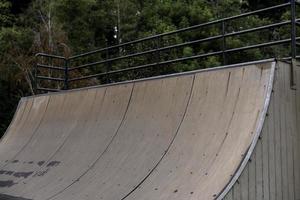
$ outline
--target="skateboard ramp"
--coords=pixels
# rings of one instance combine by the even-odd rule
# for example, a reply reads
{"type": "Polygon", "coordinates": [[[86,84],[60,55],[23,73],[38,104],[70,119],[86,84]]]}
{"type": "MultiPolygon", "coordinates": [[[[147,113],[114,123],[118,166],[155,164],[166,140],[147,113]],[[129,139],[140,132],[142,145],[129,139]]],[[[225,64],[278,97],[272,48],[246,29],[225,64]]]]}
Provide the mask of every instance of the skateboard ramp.
{"type": "Polygon", "coordinates": [[[192,72],[104,86],[24,98],[20,102],[13,120],[0,144],[0,194],[0,199],[23,200],[180,200],[202,200],[222,198],[227,194],[246,165],[261,133],[271,96],[275,71],[276,62],[263,62],[261,63],[226,67],[192,72]]]}

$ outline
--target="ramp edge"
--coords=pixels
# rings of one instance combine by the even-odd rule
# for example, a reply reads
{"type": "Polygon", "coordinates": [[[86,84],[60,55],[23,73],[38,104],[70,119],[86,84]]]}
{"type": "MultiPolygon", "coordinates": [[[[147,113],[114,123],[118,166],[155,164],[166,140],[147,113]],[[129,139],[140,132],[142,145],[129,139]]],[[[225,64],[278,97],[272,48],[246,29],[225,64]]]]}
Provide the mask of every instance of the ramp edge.
{"type": "Polygon", "coordinates": [[[258,123],[254,137],[250,145],[244,158],[237,169],[229,182],[219,194],[215,199],[218,200],[222,200],[232,188],[242,173],[248,162],[255,148],[259,138],[262,132],[263,127],[266,117],[270,102],[274,83],[276,65],[277,65],[278,61],[274,61],[271,65],[271,70],[270,77],[267,88],[267,94],[264,102],[264,106],[262,112],[260,116],[259,123],[258,123]]]}
{"type": "Polygon", "coordinates": [[[80,88],[75,89],[65,90],[59,92],[51,93],[40,94],[26,97],[21,98],[26,99],[33,98],[41,96],[48,96],[52,94],[59,95],[71,92],[86,90],[97,88],[107,87],[111,86],[120,85],[145,81],[174,77],[188,75],[194,75],[192,74],[207,72],[219,70],[233,68],[241,67],[242,66],[246,66],[250,65],[268,63],[275,62],[278,60],[275,58],[269,58],[271,59],[267,59],[255,61],[241,63],[226,65],[217,67],[200,69],[196,70],[178,73],[163,75],[138,79],[125,81],[100,85],[93,86],[80,88]]]}
{"type": "MultiPolygon", "coordinates": [[[[5,131],[0,139],[0,143],[1,143],[8,133],[10,131],[11,127],[16,119],[16,117],[22,104],[25,103],[25,98],[27,97],[22,97],[19,101],[15,111],[12,119],[9,125],[5,131]]],[[[22,114],[23,116],[24,111],[23,109],[22,114]]]]}

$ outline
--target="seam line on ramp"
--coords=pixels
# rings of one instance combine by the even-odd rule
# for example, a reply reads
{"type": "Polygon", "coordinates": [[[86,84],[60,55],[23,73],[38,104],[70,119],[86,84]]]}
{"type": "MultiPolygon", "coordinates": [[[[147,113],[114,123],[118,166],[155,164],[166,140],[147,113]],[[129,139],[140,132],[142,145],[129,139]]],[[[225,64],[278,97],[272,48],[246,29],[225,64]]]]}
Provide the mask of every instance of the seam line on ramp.
{"type": "Polygon", "coordinates": [[[235,172],[233,176],[229,182],[219,194],[215,199],[218,200],[222,200],[230,190],[236,182],[240,176],[247,164],[255,148],[260,135],[262,131],[266,116],[270,103],[271,96],[274,82],[276,64],[278,64],[278,62],[272,62],[271,71],[269,81],[267,86],[267,90],[264,103],[263,110],[259,118],[260,118],[257,126],[255,135],[249,147],[245,157],[244,158],[235,172]]]}
{"type": "MultiPolygon", "coordinates": [[[[38,124],[35,128],[32,135],[31,135],[29,139],[24,145],[10,160],[11,161],[15,159],[27,146],[32,140],[35,135],[36,135],[37,131],[40,127],[40,126],[42,123],[47,112],[46,112],[48,108],[49,103],[51,99],[51,97],[49,97],[47,101],[47,103],[43,114],[38,124]]],[[[1,170],[9,164],[9,162],[0,167],[1,170]]],[[[29,110],[28,116],[31,112],[32,110],[33,102],[30,108],[30,112],[29,110]]],[[[27,121],[28,120],[24,121],[27,122],[27,121]]]]}
{"type": "MultiPolygon", "coordinates": [[[[240,97],[240,89],[242,88],[239,88],[238,91],[238,93],[235,100],[233,111],[233,115],[231,116],[226,129],[226,132],[227,134],[229,130],[232,125],[232,122],[235,115],[235,111],[236,111],[238,102],[240,97]]],[[[224,143],[226,139],[229,136],[226,134],[222,141],[218,147],[216,153],[217,155],[220,154],[220,153],[224,146],[224,143]]],[[[214,157],[212,161],[210,162],[213,163],[214,163],[217,158],[218,157],[214,157]]]]}
{"type": "MultiPolygon", "coordinates": [[[[52,155],[51,154],[47,160],[46,160],[44,164],[39,167],[37,168],[39,169],[34,170],[33,176],[29,177],[26,181],[24,179],[24,182],[28,182],[32,179],[34,175],[40,172],[41,172],[42,169],[48,164],[51,159],[55,157],[61,148],[63,148],[64,145],[70,137],[72,135],[73,131],[72,130],[64,140],[60,146],[54,151],[52,155]]],[[[92,105],[90,110],[92,110],[93,107],[96,101],[97,92],[96,92],[92,102],[92,105]]],[[[103,101],[105,97],[107,88],[106,90],[105,88],[105,90],[102,102],[103,102],[103,101]]],[[[75,121],[77,122],[80,120],[78,119],[75,121]]]]}
{"type": "Polygon", "coordinates": [[[190,92],[187,103],[186,107],[181,120],[177,129],[175,132],[175,134],[166,150],[165,149],[164,153],[158,162],[148,174],[142,179],[140,183],[136,185],[133,189],[122,198],[119,200],[124,200],[133,193],[136,189],[140,187],[152,173],[159,165],[163,159],[164,159],[166,154],[168,153],[170,148],[175,140],[183,122],[185,118],[188,108],[190,104],[192,94],[194,87],[195,78],[195,74],[194,73],[190,91],[190,92]]]}
{"type": "MultiPolygon", "coordinates": [[[[57,153],[64,145],[68,139],[69,139],[72,134],[73,131],[72,130],[68,136],[67,136],[63,142],[59,147],[54,153],[54,154],[49,157],[48,160],[44,163],[45,164],[41,166],[40,169],[46,165],[46,163],[48,163],[57,153]]],[[[93,107],[96,101],[97,92],[96,92],[93,100],[92,105],[90,110],[92,110],[93,107]]],[[[106,95],[106,90],[108,89],[105,89],[104,95],[103,97],[103,101],[106,95]]],[[[80,121],[81,120],[77,119],[76,122],[80,121]]]]}
{"type": "Polygon", "coordinates": [[[129,99],[123,116],[121,121],[115,133],[104,150],[99,156],[91,165],[91,166],[70,184],[64,188],[62,190],[47,198],[45,199],[48,200],[55,198],[58,195],[65,191],[69,188],[74,184],[77,182],[93,168],[99,160],[107,151],[110,146],[114,140],[117,135],[118,135],[119,131],[123,124],[128,110],[131,103],[132,96],[134,88],[135,88],[135,84],[131,84],[133,85],[131,91],[129,99]]]}

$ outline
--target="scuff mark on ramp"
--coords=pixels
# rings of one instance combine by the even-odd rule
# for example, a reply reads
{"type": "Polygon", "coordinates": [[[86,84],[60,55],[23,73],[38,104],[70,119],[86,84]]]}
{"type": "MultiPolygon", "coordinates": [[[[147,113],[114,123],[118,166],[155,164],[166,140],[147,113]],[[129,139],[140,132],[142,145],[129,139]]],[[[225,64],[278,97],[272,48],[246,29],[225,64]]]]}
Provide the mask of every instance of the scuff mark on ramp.
{"type": "Polygon", "coordinates": [[[20,197],[16,197],[8,195],[0,194],[0,200],[31,200],[33,199],[28,199],[20,197]]]}
{"type": "Polygon", "coordinates": [[[16,183],[11,180],[6,180],[8,181],[0,181],[0,187],[10,187],[16,184],[18,183],[16,183]]]}

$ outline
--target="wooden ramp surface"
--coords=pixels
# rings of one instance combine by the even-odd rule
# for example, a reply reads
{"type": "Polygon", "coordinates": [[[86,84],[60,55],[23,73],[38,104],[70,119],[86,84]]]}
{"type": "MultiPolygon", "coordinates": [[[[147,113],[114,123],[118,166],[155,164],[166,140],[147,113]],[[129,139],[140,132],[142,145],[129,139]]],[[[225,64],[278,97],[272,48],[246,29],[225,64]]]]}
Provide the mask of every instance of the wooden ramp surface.
{"type": "Polygon", "coordinates": [[[291,65],[287,62],[277,62],[276,67],[275,78],[267,117],[266,117],[260,137],[251,156],[251,162],[248,162],[237,181],[226,195],[224,200],[300,200],[300,64],[294,66],[296,87],[291,88],[291,65]]]}
{"type": "Polygon", "coordinates": [[[261,130],[266,113],[272,88],[275,65],[272,61],[264,63],[199,71],[164,77],[54,94],[23,98],[20,103],[14,118],[0,144],[0,199],[23,200],[161,200],[199,200],[216,199],[230,182],[249,154],[249,150],[255,143],[261,130]]]}

